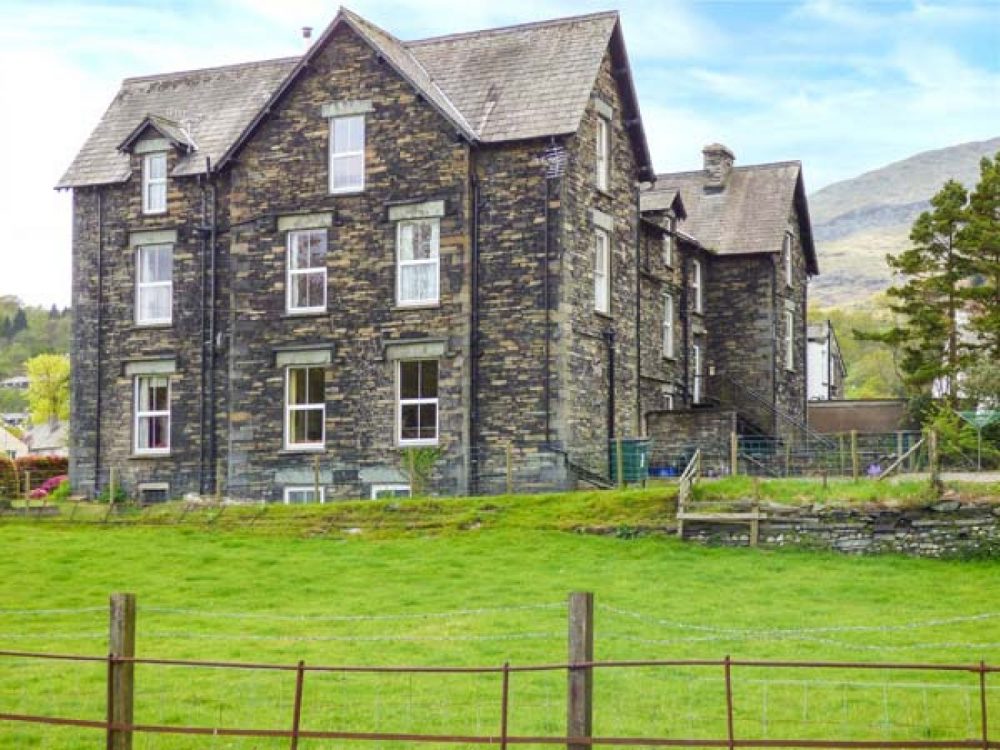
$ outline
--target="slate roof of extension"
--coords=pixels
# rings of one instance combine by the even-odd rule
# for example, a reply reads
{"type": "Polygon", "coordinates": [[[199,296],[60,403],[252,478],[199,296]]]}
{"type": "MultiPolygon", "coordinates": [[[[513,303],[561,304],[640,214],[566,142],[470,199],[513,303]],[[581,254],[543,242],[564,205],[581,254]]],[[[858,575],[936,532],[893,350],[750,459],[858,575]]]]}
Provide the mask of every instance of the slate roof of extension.
{"type": "MultiPolygon", "coordinates": [[[[174,122],[198,148],[181,159],[171,175],[180,176],[204,173],[206,156],[219,167],[231,158],[340,24],[346,23],[370,44],[467,138],[484,142],[499,142],[575,133],[585,109],[606,49],[611,42],[617,70],[628,69],[616,11],[407,42],[403,42],[343,7],[305,56],[124,80],[119,93],[57,186],[63,188],[120,182],[129,178],[128,157],[117,150],[147,116],[174,122]]],[[[623,78],[626,119],[635,123],[631,132],[639,163],[651,171],[650,158],[629,73],[623,78]]]]}
{"type": "Polygon", "coordinates": [[[681,228],[697,239],[703,247],[720,255],[735,254],[776,253],[780,251],[789,216],[794,206],[798,208],[803,249],[810,275],[819,272],[808,212],[800,161],[733,167],[722,190],[708,186],[706,172],[702,170],[659,175],[654,187],[647,192],[651,195],[679,191],[688,216],[681,228]]]}

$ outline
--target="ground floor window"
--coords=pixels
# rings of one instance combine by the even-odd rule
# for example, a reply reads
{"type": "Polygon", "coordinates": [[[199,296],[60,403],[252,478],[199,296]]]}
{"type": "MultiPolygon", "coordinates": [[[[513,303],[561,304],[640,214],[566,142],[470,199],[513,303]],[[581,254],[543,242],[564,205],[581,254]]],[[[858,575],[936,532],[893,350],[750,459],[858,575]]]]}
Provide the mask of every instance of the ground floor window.
{"type": "Polygon", "coordinates": [[[325,367],[288,367],[286,371],[285,449],[305,448],[322,448],[325,444],[325,367]]]}
{"type": "Polygon", "coordinates": [[[135,399],[134,450],[136,454],[164,454],[170,451],[170,380],[165,376],[140,376],[135,379],[135,399]]]}
{"type": "Polygon", "coordinates": [[[383,499],[405,497],[411,497],[411,490],[409,484],[382,484],[380,485],[372,485],[371,492],[371,499],[383,499]]]}
{"type": "Polygon", "coordinates": [[[439,364],[437,360],[412,360],[398,362],[397,378],[398,388],[397,420],[398,426],[398,441],[400,445],[435,445],[438,440],[438,380],[439,364]]]}
{"type": "Polygon", "coordinates": [[[325,503],[325,487],[318,487],[318,496],[316,486],[303,486],[299,487],[284,487],[283,500],[285,504],[325,503]]]}

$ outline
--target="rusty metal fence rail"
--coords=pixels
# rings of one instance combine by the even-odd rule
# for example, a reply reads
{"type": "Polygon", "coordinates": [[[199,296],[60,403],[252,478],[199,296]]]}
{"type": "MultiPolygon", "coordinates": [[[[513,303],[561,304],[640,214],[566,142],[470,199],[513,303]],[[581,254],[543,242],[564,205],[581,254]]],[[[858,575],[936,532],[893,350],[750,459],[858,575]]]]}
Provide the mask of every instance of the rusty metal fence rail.
{"type": "Polygon", "coordinates": [[[288,740],[290,749],[295,750],[300,740],[330,740],[485,745],[530,745],[758,748],[892,748],[896,750],[947,748],[1000,748],[1000,743],[990,738],[987,696],[987,675],[1000,672],[1000,667],[984,663],[970,664],[775,661],[736,659],[704,659],[601,661],[484,666],[371,666],[284,664],[104,656],[8,651],[0,651],[0,659],[34,659],[67,662],[104,663],[108,673],[108,714],[101,720],[72,717],[0,713],[0,722],[64,726],[105,732],[108,738],[107,748],[129,747],[115,743],[117,737],[136,735],[193,735],[288,740]],[[733,674],[742,669],[880,670],[965,673],[978,678],[980,736],[937,740],[918,738],[910,740],[868,740],[787,738],[783,739],[737,737],[734,727],[734,705],[738,695],[733,674]],[[511,687],[517,675],[534,672],[596,673],[606,669],[697,668],[716,670],[725,692],[726,735],[714,738],[689,738],[654,736],[526,736],[509,733],[511,687]],[[304,690],[308,675],[322,673],[496,675],[500,720],[494,734],[436,734],[412,732],[371,732],[314,730],[303,727],[304,690]],[[295,674],[292,714],[286,727],[183,726],[117,721],[112,714],[115,669],[123,665],[134,665],[231,670],[265,670],[295,674]]]}

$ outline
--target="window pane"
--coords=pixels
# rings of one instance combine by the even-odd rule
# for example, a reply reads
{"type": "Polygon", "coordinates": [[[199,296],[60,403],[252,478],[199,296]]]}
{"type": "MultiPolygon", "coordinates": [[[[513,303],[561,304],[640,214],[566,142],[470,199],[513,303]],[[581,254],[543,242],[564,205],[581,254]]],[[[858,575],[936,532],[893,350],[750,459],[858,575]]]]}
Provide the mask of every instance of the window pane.
{"type": "Polygon", "coordinates": [[[304,305],[310,307],[325,307],[325,274],[321,272],[304,275],[307,285],[306,299],[304,305]]]}
{"type": "Polygon", "coordinates": [[[150,154],[147,160],[148,174],[149,179],[162,179],[166,177],[166,154],[150,154]]]}
{"type": "Polygon", "coordinates": [[[404,440],[414,440],[420,438],[419,429],[419,407],[414,404],[404,404],[401,409],[401,438],[404,440]]]}
{"type": "Polygon", "coordinates": [[[438,362],[434,360],[427,360],[420,363],[421,371],[420,394],[420,398],[437,398],[438,394],[438,362]]]}
{"type": "Polygon", "coordinates": [[[307,370],[308,388],[308,403],[315,404],[321,404],[325,402],[324,371],[322,368],[311,368],[307,370]]]}
{"type": "Polygon", "coordinates": [[[147,209],[151,211],[159,211],[164,210],[166,203],[166,184],[163,182],[149,184],[147,187],[148,192],[147,201],[147,209]]]}
{"type": "Polygon", "coordinates": [[[138,248],[139,260],[138,265],[140,282],[170,281],[172,277],[172,245],[151,245],[138,248]]]}
{"type": "Polygon", "coordinates": [[[399,363],[400,385],[400,398],[405,399],[413,399],[419,397],[419,362],[409,361],[399,363]]]}
{"type": "Polygon", "coordinates": [[[324,409],[311,409],[303,412],[306,418],[306,436],[305,440],[308,442],[322,442],[323,438],[323,423],[324,409]]]}
{"type": "Polygon", "coordinates": [[[436,422],[437,404],[421,404],[419,407],[419,435],[420,439],[436,439],[437,435],[436,422]]]}
{"type": "Polygon", "coordinates": [[[138,421],[137,449],[142,450],[165,449],[169,447],[168,434],[168,419],[165,415],[155,417],[141,417],[138,421]]]}
{"type": "Polygon", "coordinates": [[[326,263],[327,240],[325,232],[314,232],[309,233],[307,239],[309,247],[309,253],[310,267],[316,268],[325,267],[326,263]]]}
{"type": "Polygon", "coordinates": [[[307,370],[299,368],[297,369],[288,369],[288,398],[289,404],[296,405],[306,403],[306,384],[307,370]]]}
{"type": "Polygon", "coordinates": [[[362,183],[363,167],[363,155],[359,155],[346,157],[338,157],[333,159],[333,187],[338,188],[361,187],[362,183]]]}
{"type": "Polygon", "coordinates": [[[149,390],[151,411],[165,411],[169,410],[168,394],[168,384],[166,379],[162,378],[151,379],[149,390]]]}
{"type": "Polygon", "coordinates": [[[356,152],[364,149],[364,116],[359,116],[335,118],[334,122],[334,149],[335,153],[356,152]]]}
{"type": "Polygon", "coordinates": [[[400,267],[400,301],[408,302],[421,301],[433,301],[438,299],[438,265],[434,263],[424,263],[416,265],[408,265],[400,267]]]}

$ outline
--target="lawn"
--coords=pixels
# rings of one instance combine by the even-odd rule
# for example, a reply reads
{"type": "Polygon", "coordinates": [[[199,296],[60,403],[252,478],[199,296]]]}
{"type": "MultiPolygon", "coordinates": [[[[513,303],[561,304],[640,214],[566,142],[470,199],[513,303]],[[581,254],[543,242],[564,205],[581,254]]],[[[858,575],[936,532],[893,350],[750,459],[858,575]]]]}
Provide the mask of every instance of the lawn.
{"type": "MultiPolygon", "coordinates": [[[[821,660],[1000,662],[1000,565],[986,562],[942,562],[895,557],[853,558],[808,552],[708,549],[661,537],[627,539],[630,526],[663,516],[672,504],[672,493],[661,490],[540,497],[520,506],[510,498],[343,506],[333,527],[320,509],[272,508],[272,524],[251,528],[235,509],[215,521],[165,526],[91,525],[5,520],[0,526],[5,573],[0,583],[0,649],[105,654],[107,593],[132,590],[139,597],[139,656],[321,664],[515,665],[566,660],[566,594],[576,589],[596,592],[596,658],[767,658],[821,660]],[[621,539],[566,532],[591,525],[599,517],[622,529],[621,539]]],[[[971,737],[978,733],[977,676],[968,674],[735,669],[737,736],[881,739],[971,737]]],[[[499,677],[309,674],[302,726],[315,729],[495,734],[499,723],[499,677]]],[[[721,738],[726,733],[721,669],[607,670],[596,675],[596,734],[721,738]]],[[[291,674],[139,666],[136,720],[146,723],[288,727],[293,686],[291,674]]],[[[103,717],[103,667],[0,658],[0,712],[103,717]]],[[[513,675],[511,733],[558,735],[564,731],[564,674],[513,675]]],[[[0,748],[95,748],[102,740],[95,732],[0,724],[0,748]]],[[[136,748],[278,748],[286,742],[141,736],[136,748]]],[[[991,707],[1000,717],[1000,690],[990,690],[991,707]]],[[[332,747],[318,741],[300,747],[332,747]]]]}

